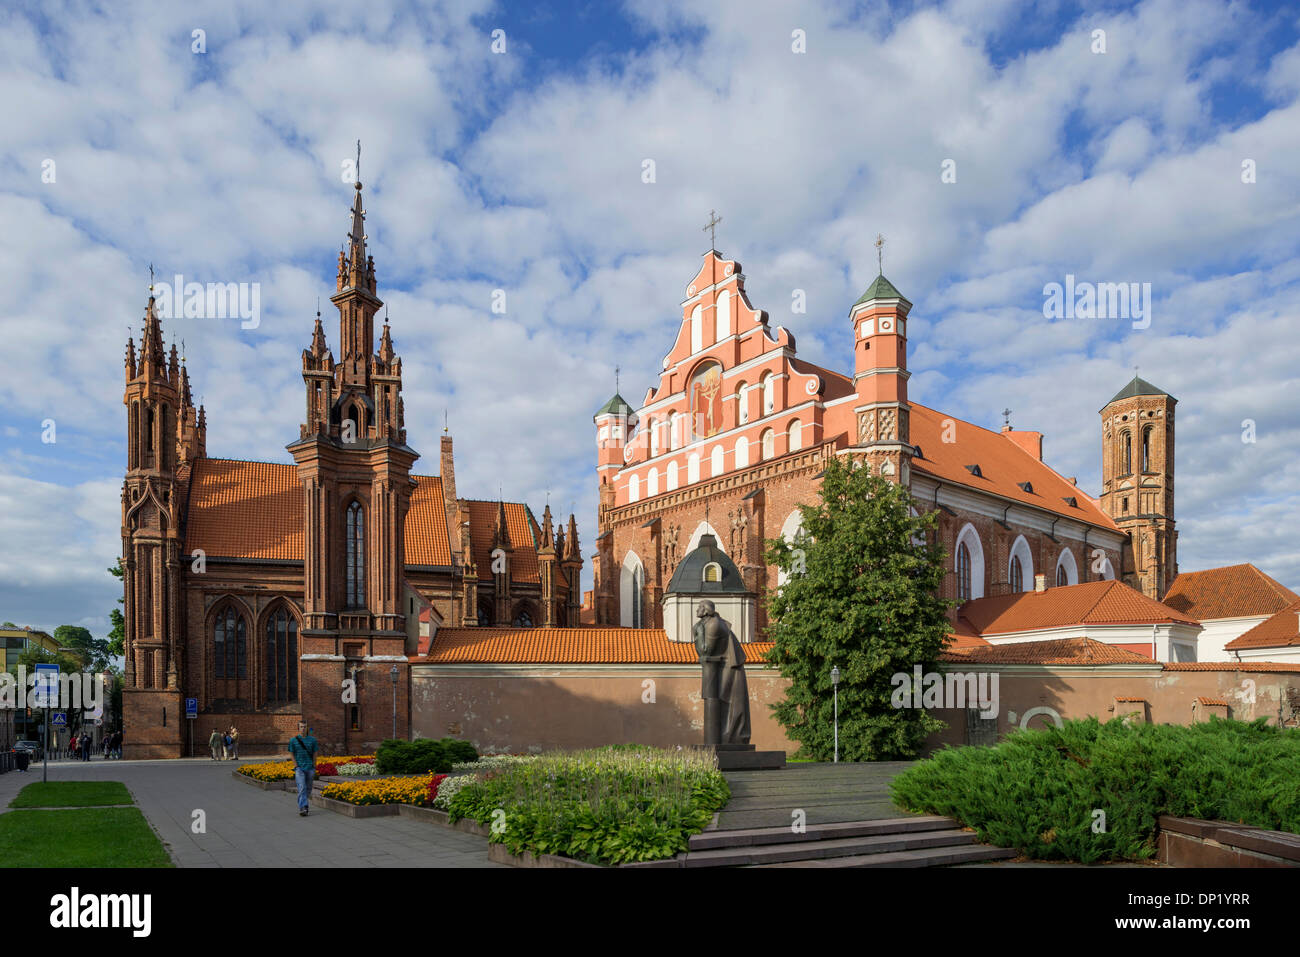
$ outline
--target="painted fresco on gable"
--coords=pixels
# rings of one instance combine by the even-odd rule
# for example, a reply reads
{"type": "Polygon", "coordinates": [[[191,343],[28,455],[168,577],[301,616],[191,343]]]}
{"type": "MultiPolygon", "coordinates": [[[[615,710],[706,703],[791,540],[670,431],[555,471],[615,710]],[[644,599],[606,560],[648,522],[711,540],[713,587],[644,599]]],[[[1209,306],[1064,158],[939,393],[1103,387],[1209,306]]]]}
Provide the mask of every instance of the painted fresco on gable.
{"type": "Polygon", "coordinates": [[[722,399],[721,364],[710,363],[701,367],[691,379],[688,391],[695,437],[708,438],[718,433],[722,427],[722,399]]]}

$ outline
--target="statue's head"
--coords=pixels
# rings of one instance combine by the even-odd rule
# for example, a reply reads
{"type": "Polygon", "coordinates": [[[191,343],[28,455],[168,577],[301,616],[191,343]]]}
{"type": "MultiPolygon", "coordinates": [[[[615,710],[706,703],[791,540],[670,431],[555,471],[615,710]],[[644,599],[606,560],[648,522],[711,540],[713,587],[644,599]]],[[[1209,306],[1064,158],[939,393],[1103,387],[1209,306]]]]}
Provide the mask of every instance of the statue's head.
{"type": "Polygon", "coordinates": [[[704,600],[700,602],[697,611],[697,617],[703,618],[715,614],[715,607],[713,602],[709,600],[704,600]]]}

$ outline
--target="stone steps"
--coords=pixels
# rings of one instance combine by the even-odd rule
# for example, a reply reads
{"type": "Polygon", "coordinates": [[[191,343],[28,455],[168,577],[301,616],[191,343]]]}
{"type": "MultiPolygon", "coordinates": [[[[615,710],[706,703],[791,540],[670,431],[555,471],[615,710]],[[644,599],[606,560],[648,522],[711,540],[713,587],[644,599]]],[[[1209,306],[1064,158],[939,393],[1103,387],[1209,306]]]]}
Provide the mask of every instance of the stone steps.
{"type": "Polygon", "coordinates": [[[836,860],[893,853],[974,844],[974,833],[951,827],[945,829],[873,834],[855,837],[806,840],[776,844],[746,845],[687,852],[681,863],[686,868],[701,867],[746,866],[817,860],[825,861],[827,866],[836,866],[836,860]]]}
{"type": "Polygon", "coordinates": [[[735,847],[800,843],[831,839],[839,839],[927,831],[955,829],[957,825],[951,818],[933,815],[915,817],[821,824],[808,824],[802,832],[796,832],[789,826],[706,831],[692,836],[689,842],[689,852],[735,847]]]}
{"type": "Polygon", "coordinates": [[[1016,856],[1015,850],[971,843],[967,845],[943,846],[831,858],[796,860],[753,865],[759,867],[826,867],[849,868],[880,867],[928,867],[978,863],[1009,859],[1016,856]]]}

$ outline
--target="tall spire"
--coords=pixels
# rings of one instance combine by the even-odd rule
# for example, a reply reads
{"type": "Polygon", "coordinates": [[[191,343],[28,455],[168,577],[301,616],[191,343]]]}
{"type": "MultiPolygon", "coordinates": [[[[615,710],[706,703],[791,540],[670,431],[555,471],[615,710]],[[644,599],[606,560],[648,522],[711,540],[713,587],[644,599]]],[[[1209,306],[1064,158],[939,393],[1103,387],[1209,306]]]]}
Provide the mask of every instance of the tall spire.
{"type": "Polygon", "coordinates": [[[550,547],[554,548],[554,538],[552,514],[548,503],[545,507],[542,524],[542,540],[541,547],[545,548],[550,547]]]}

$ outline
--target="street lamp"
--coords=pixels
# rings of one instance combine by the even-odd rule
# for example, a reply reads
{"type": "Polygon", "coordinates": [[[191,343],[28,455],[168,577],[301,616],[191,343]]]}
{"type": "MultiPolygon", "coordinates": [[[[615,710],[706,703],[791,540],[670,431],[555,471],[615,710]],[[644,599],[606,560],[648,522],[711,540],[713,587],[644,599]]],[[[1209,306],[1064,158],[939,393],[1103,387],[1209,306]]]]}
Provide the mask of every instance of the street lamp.
{"type": "Polygon", "coordinates": [[[831,673],[831,678],[834,695],[834,762],[838,764],[838,686],[840,678],[840,672],[837,666],[833,666],[831,673]]]}
{"type": "Polygon", "coordinates": [[[399,670],[395,664],[391,666],[390,674],[392,685],[392,737],[396,740],[396,720],[397,716],[396,705],[396,695],[399,670]]]}

